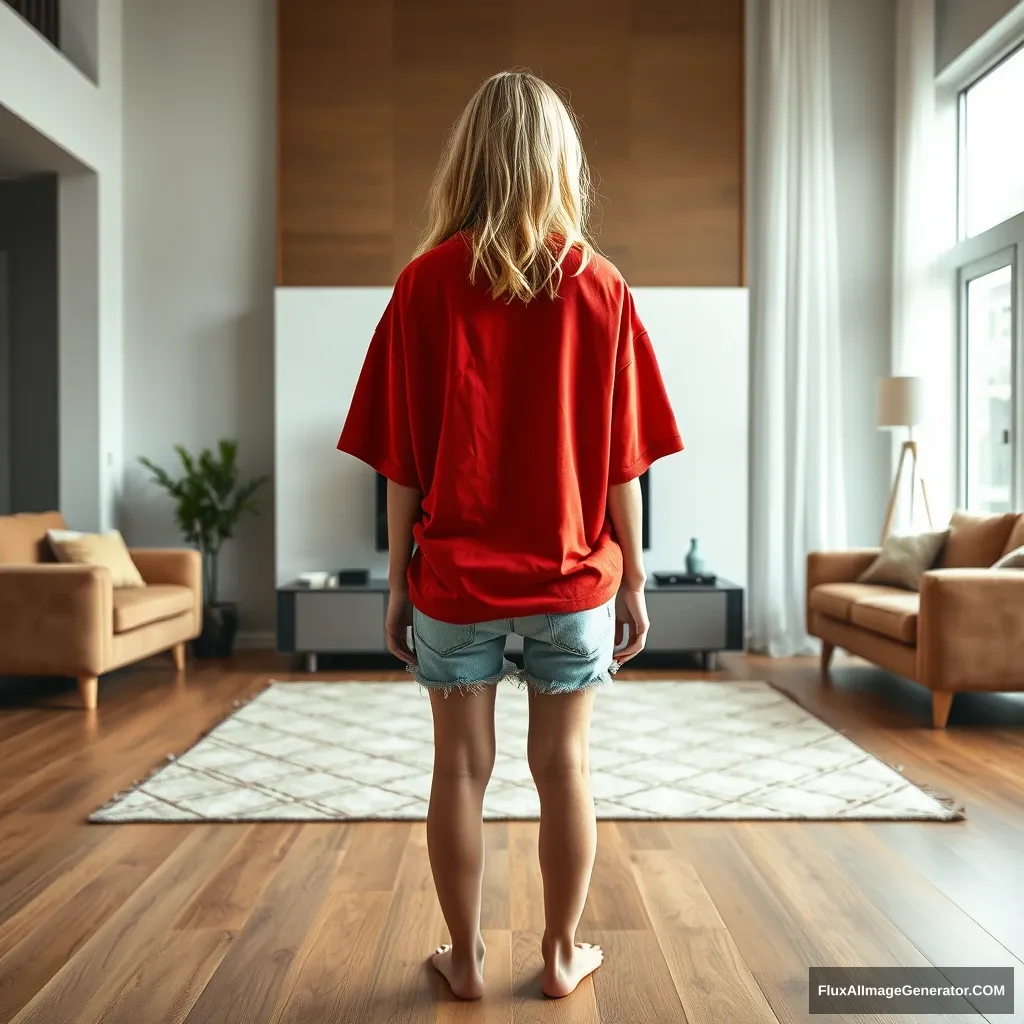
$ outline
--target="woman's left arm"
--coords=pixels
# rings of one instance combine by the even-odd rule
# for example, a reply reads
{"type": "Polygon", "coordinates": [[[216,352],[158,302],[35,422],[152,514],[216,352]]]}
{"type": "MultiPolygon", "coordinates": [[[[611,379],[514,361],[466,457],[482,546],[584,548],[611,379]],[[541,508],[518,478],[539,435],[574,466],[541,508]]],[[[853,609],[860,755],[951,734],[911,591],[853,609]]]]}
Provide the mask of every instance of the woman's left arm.
{"type": "Polygon", "coordinates": [[[404,486],[389,480],[387,486],[387,506],[389,553],[389,569],[388,576],[390,596],[386,626],[387,642],[390,651],[407,664],[415,664],[415,657],[409,645],[407,632],[412,623],[412,606],[409,598],[407,574],[413,551],[413,528],[421,514],[422,493],[417,489],[404,486]]]}

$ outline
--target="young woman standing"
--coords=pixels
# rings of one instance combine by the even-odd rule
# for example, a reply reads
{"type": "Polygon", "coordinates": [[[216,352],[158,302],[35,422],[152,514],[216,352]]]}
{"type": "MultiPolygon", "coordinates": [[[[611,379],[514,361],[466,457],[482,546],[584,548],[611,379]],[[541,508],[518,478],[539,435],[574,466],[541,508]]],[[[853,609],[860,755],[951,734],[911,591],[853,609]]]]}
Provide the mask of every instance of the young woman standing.
{"type": "Polygon", "coordinates": [[[569,994],[603,960],[600,948],[576,941],[596,852],[596,824],[588,771],[589,727],[596,687],[644,647],[648,629],[641,544],[640,478],[654,460],[683,448],[651,345],[622,276],[586,239],[589,177],[574,120],[555,90],[535,76],[519,71],[496,74],[479,88],[454,127],[437,170],[430,198],[429,224],[417,256],[403,272],[373,337],[338,446],[387,476],[390,550],[388,644],[430,694],[436,750],[427,825],[430,864],[452,945],[438,948],[432,960],[458,997],[477,998],[483,993],[484,944],[479,930],[484,856],[482,804],[495,757],[494,707],[497,681],[521,676],[529,691],[528,760],[541,805],[539,849],[545,915],[543,991],[554,998],[569,994]],[[503,659],[507,634],[523,636],[523,673],[503,659]]]}

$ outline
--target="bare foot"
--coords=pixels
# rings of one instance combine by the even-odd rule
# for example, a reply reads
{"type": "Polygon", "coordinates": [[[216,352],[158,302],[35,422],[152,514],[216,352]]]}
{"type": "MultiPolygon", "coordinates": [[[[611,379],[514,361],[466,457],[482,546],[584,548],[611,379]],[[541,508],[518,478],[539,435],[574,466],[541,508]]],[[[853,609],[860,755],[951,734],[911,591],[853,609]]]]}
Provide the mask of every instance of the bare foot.
{"type": "Polygon", "coordinates": [[[431,958],[432,964],[446,979],[454,995],[461,999],[472,1000],[481,998],[483,994],[483,975],[484,947],[481,941],[477,948],[476,954],[471,960],[462,956],[453,957],[453,947],[447,944],[439,946],[431,958]]]}
{"type": "Polygon", "coordinates": [[[555,949],[551,956],[546,955],[542,981],[542,992],[552,998],[562,998],[572,993],[583,979],[595,971],[602,964],[604,954],[599,946],[586,943],[578,943],[571,947],[571,952],[567,955],[555,949]]]}

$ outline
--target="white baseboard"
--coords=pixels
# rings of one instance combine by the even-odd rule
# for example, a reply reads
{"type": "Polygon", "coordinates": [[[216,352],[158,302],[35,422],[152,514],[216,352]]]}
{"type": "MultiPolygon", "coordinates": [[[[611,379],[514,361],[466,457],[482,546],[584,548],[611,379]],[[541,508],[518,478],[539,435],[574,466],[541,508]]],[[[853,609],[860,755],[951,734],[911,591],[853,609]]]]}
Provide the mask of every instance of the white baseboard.
{"type": "Polygon", "coordinates": [[[241,650],[276,650],[276,635],[273,630],[267,631],[241,631],[235,635],[235,648],[241,650]]]}

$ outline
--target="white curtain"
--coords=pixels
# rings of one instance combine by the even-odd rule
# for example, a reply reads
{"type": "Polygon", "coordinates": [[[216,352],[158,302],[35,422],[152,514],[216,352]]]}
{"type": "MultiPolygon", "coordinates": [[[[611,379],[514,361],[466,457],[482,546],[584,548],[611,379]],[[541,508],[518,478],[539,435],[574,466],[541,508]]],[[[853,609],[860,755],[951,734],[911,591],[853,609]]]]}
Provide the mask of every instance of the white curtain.
{"type": "MultiPolygon", "coordinates": [[[[937,527],[946,521],[954,484],[954,368],[952,291],[937,259],[955,241],[955,124],[941,122],[937,103],[935,73],[935,0],[901,0],[897,5],[895,89],[895,140],[892,307],[892,373],[924,377],[927,408],[926,421],[917,433],[937,527]]],[[[910,528],[905,494],[897,525],[910,528]]],[[[894,444],[894,466],[899,446],[894,444]]]]}
{"type": "Polygon", "coordinates": [[[769,0],[760,6],[764,18],[761,63],[751,246],[752,294],[751,647],[780,657],[813,652],[814,646],[805,628],[806,557],[810,550],[843,547],[846,537],[842,434],[841,367],[828,0],[769,0]]]}

